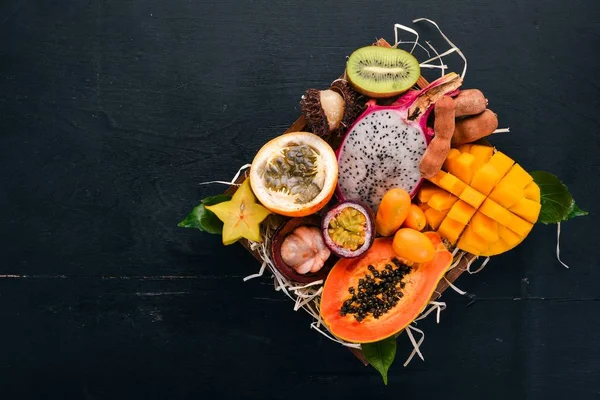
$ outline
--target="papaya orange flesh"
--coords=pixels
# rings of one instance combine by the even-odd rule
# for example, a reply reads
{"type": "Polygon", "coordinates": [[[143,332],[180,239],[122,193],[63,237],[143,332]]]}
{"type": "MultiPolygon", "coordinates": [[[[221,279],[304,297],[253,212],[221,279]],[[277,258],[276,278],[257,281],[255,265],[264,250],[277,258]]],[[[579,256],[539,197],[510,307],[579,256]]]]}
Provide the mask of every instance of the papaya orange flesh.
{"type": "Polygon", "coordinates": [[[379,341],[399,333],[418,316],[427,305],[437,285],[451,264],[453,257],[443,244],[439,235],[433,231],[423,233],[430,239],[436,249],[434,258],[426,263],[410,265],[410,271],[401,279],[405,287],[398,289],[402,294],[396,304],[377,318],[370,312],[360,322],[353,313],[343,315],[342,308],[346,301],[351,298],[350,288],[358,289],[360,279],[366,279],[367,275],[373,277],[369,265],[379,272],[385,270],[386,265],[395,266],[394,261],[409,264],[396,256],[393,250],[391,238],[377,238],[373,245],[363,256],[353,259],[342,259],[335,264],[325,282],[321,298],[320,313],[325,324],[334,336],[349,342],[358,343],[367,343],[379,341]]]}

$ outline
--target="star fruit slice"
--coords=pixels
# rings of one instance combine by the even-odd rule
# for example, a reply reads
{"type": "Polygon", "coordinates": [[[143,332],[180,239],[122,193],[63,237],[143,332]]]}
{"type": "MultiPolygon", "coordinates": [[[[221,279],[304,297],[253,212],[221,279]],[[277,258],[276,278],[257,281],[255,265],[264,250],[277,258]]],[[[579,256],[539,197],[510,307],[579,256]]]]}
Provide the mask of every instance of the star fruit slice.
{"type": "Polygon", "coordinates": [[[251,190],[249,180],[245,180],[235,193],[230,201],[223,202],[215,205],[204,207],[216,215],[224,224],[222,232],[222,240],[224,245],[228,245],[233,243],[242,238],[261,243],[262,239],[260,233],[260,224],[271,212],[256,202],[256,198],[251,190]]]}

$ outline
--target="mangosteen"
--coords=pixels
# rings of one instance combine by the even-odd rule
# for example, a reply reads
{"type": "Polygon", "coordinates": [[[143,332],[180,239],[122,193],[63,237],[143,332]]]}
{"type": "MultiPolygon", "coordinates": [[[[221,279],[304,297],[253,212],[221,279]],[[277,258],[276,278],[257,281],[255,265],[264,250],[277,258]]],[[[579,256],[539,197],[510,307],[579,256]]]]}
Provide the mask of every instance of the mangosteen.
{"type": "Polygon", "coordinates": [[[329,248],[325,245],[320,226],[320,216],[310,216],[301,218],[292,218],[279,227],[273,238],[271,249],[274,264],[281,273],[289,279],[301,283],[308,283],[320,280],[324,280],[334,263],[329,248]]]}

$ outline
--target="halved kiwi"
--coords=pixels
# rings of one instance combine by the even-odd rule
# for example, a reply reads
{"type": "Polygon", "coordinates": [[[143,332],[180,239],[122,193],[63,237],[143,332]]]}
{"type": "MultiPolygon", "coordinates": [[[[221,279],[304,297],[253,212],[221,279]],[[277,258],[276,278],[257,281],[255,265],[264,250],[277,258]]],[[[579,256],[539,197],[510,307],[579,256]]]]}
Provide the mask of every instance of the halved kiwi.
{"type": "Polygon", "coordinates": [[[355,50],[350,56],[347,63],[346,72],[347,77],[356,90],[368,96],[376,98],[391,97],[402,93],[414,86],[420,75],[419,63],[415,57],[409,53],[400,49],[375,46],[367,46],[355,50]]]}

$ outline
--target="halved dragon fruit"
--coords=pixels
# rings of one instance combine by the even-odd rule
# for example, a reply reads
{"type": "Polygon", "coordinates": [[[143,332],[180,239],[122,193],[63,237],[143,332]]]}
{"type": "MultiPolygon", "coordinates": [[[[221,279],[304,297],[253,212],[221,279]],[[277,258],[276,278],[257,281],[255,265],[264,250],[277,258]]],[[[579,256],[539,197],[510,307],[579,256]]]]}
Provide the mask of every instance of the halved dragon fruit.
{"type": "Polygon", "coordinates": [[[435,102],[443,96],[455,92],[462,83],[461,77],[453,72],[433,82],[421,90],[413,90],[406,93],[390,106],[378,106],[373,99],[367,103],[367,108],[348,131],[336,153],[339,167],[337,197],[342,201],[348,199],[364,201],[376,212],[383,196],[389,189],[399,187],[405,189],[413,197],[422,181],[419,168],[419,163],[427,146],[433,135],[433,129],[427,126],[427,119],[435,102]]]}

